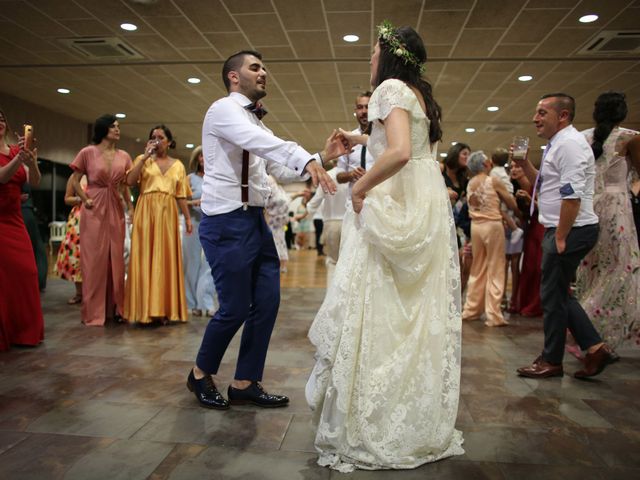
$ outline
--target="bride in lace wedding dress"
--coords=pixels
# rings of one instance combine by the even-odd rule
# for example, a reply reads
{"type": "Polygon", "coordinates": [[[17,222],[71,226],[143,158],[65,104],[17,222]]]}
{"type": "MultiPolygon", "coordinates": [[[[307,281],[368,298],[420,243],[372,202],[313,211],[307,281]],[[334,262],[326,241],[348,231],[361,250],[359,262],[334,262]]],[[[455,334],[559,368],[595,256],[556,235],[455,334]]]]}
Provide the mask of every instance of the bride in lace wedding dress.
{"type": "Polygon", "coordinates": [[[431,86],[420,78],[427,53],[418,34],[409,27],[395,29],[385,22],[379,29],[379,38],[371,60],[372,84],[377,86],[369,103],[369,121],[374,122],[370,138],[342,132],[351,143],[366,143],[377,163],[353,186],[353,209],[348,210],[343,223],[342,242],[334,280],[308,334],[317,350],[316,361],[305,392],[317,425],[315,446],[319,454],[318,464],[344,472],[360,469],[407,469],[462,453],[462,434],[454,428],[459,401],[461,312],[457,248],[450,202],[436,158],[435,144],[441,138],[440,109],[431,94],[431,86]]]}

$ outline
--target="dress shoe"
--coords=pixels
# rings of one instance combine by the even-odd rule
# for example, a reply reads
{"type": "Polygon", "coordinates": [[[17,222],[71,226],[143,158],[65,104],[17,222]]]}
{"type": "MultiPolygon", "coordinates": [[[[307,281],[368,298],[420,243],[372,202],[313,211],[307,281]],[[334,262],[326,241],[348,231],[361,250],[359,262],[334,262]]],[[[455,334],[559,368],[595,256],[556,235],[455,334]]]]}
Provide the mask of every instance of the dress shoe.
{"type": "Polygon", "coordinates": [[[187,384],[188,389],[194,393],[201,406],[206,408],[223,410],[231,408],[230,407],[229,401],[224,398],[217,389],[210,375],[206,375],[201,379],[196,379],[192,369],[189,374],[187,384]]]}
{"type": "Polygon", "coordinates": [[[236,389],[229,385],[228,392],[228,397],[231,404],[235,405],[246,404],[250,403],[262,407],[269,408],[286,406],[289,402],[289,398],[285,396],[281,395],[268,394],[259,382],[254,381],[245,389],[236,389]]]}
{"type": "Polygon", "coordinates": [[[603,371],[606,366],[618,360],[619,358],[607,344],[603,344],[600,348],[593,353],[587,353],[584,359],[584,368],[574,373],[574,377],[578,379],[583,379],[597,375],[603,371]]]}
{"type": "Polygon", "coordinates": [[[546,362],[540,355],[531,365],[517,369],[517,373],[521,376],[532,378],[545,378],[557,376],[563,376],[563,367],[561,363],[557,365],[546,362]]]}

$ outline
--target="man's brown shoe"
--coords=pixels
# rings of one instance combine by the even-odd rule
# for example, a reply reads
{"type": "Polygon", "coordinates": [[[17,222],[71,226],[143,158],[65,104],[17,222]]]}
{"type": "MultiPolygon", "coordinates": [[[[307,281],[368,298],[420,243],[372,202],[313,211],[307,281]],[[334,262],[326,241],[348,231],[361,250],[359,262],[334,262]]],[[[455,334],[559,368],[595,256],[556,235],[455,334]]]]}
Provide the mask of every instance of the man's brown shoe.
{"type": "Polygon", "coordinates": [[[531,365],[519,368],[517,370],[518,375],[530,378],[545,378],[557,376],[563,376],[563,368],[562,364],[557,365],[544,361],[540,355],[531,365]]]}
{"type": "Polygon", "coordinates": [[[574,377],[578,379],[583,379],[597,375],[603,371],[606,366],[616,361],[615,353],[613,351],[607,344],[603,344],[595,353],[587,353],[584,359],[584,368],[574,373],[574,377]]]}

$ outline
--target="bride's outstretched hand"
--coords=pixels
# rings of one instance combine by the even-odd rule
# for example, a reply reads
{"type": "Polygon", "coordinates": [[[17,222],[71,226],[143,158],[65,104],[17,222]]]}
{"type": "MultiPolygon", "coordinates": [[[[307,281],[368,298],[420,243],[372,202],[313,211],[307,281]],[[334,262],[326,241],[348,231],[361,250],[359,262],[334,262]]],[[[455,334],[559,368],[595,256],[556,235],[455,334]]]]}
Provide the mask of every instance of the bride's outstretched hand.
{"type": "Polygon", "coordinates": [[[352,149],[356,145],[360,144],[362,145],[366,145],[368,139],[368,135],[364,134],[355,133],[350,131],[346,131],[339,127],[338,131],[349,145],[349,149],[352,149]]]}
{"type": "Polygon", "coordinates": [[[345,139],[343,135],[337,130],[333,130],[331,136],[326,140],[325,145],[324,152],[325,156],[323,160],[326,161],[332,160],[351,151],[349,144],[345,139]]]}

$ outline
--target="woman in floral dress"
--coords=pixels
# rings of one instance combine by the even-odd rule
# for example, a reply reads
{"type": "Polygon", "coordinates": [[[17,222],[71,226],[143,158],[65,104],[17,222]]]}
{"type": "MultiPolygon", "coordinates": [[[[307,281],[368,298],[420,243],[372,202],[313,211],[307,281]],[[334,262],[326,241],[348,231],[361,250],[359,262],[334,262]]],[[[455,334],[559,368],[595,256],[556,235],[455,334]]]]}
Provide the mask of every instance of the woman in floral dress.
{"type": "Polygon", "coordinates": [[[624,93],[608,92],[597,97],[593,117],[597,126],[583,132],[592,147],[596,161],[596,173],[594,195],[594,209],[600,220],[600,232],[598,242],[592,251],[586,256],[577,272],[577,289],[580,302],[605,341],[612,346],[620,346],[626,339],[632,339],[640,345],[640,322],[638,308],[638,298],[640,294],[640,256],[630,198],[628,194],[628,179],[629,167],[640,170],[640,144],[637,132],[619,126],[628,113],[624,93]]]}
{"type": "MultiPolygon", "coordinates": [[[[80,197],[76,195],[72,181],[68,180],[64,200],[66,205],[73,206],[67,220],[65,238],[61,243],[58,252],[56,263],[54,267],[54,272],[58,277],[75,283],[75,294],[66,302],[70,305],[80,304],[82,301],[82,278],[80,266],[80,218],[82,206],[82,201],[80,197]]],[[[86,191],[86,177],[82,176],[81,185],[84,191],[86,191]]]]}

